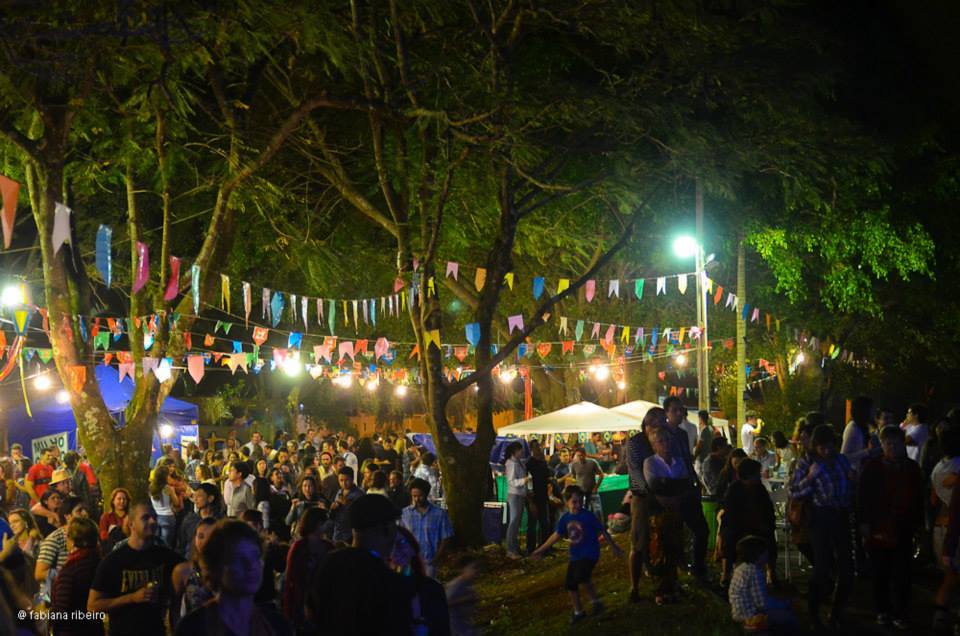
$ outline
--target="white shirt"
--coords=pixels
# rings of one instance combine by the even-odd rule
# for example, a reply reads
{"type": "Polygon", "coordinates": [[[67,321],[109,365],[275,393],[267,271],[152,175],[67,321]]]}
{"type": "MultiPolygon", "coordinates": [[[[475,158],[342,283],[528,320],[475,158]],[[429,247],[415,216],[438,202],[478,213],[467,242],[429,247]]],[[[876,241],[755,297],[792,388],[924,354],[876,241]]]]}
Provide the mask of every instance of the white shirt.
{"type": "Polygon", "coordinates": [[[344,451],[340,454],[344,459],[346,465],[353,469],[354,475],[355,480],[359,477],[359,468],[357,456],[353,453],[349,451],[344,451]]]}
{"type": "Polygon", "coordinates": [[[948,458],[945,457],[938,462],[934,468],[931,475],[931,483],[936,494],[943,504],[948,506],[952,495],[953,487],[948,487],[943,484],[945,478],[952,474],[960,473],[960,457],[948,458]]]}
{"type": "Polygon", "coordinates": [[[756,432],[757,428],[749,423],[744,423],[741,428],[740,436],[741,438],[741,446],[746,454],[749,456],[753,455],[754,447],[754,440],[756,436],[756,432]]]}
{"type": "Polygon", "coordinates": [[[906,436],[912,439],[916,444],[916,446],[908,445],[906,449],[908,457],[914,461],[919,462],[919,457],[921,449],[926,442],[929,436],[929,430],[926,424],[921,423],[919,424],[911,424],[905,427],[904,431],[906,436]]]}

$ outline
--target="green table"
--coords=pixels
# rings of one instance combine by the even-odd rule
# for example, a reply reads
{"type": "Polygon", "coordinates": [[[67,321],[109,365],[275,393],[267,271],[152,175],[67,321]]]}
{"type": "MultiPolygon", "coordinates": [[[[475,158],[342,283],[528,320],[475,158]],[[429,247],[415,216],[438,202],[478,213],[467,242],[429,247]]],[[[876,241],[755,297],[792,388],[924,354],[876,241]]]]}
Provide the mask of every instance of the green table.
{"type": "Polygon", "coordinates": [[[622,501],[626,492],[629,488],[629,475],[605,475],[605,477],[598,490],[604,521],[605,522],[607,516],[614,513],[620,509],[622,501]]]}

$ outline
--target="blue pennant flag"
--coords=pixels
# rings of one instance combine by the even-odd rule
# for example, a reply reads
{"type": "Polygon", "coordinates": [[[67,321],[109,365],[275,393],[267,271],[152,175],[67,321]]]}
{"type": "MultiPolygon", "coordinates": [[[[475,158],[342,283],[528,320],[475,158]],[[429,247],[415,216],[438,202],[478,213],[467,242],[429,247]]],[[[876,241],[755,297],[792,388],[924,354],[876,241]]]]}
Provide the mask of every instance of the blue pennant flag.
{"type": "Polygon", "coordinates": [[[239,341],[235,340],[232,342],[233,348],[233,352],[236,353],[242,353],[242,343],[239,341]]]}
{"type": "Polygon", "coordinates": [[[302,333],[298,332],[293,332],[289,334],[288,341],[288,349],[300,349],[302,342],[302,333]]]}
{"type": "Polygon", "coordinates": [[[545,282],[543,277],[535,277],[533,280],[533,295],[535,299],[539,299],[542,294],[544,290],[544,286],[545,282]]]}
{"type": "Polygon", "coordinates": [[[96,237],[95,255],[96,267],[103,279],[106,286],[110,287],[112,279],[112,256],[111,252],[112,234],[111,228],[105,225],[100,225],[96,237]]]}
{"type": "Polygon", "coordinates": [[[466,339],[470,345],[475,346],[478,344],[480,337],[480,327],[479,323],[470,323],[466,325],[465,330],[466,339]]]}
{"type": "Polygon", "coordinates": [[[277,327],[282,317],[282,313],[285,305],[281,292],[275,292],[271,301],[272,323],[273,328],[277,327]]]}

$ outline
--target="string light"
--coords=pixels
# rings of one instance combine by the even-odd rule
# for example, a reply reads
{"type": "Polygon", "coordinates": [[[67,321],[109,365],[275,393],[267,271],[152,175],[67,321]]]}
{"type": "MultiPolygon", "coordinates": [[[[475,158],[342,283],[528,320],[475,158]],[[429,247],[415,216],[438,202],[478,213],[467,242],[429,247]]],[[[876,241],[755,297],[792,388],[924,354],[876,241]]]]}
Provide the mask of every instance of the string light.
{"type": "Polygon", "coordinates": [[[395,392],[395,396],[399,398],[403,398],[407,393],[407,389],[406,385],[401,384],[396,386],[395,392]]]}
{"type": "Polygon", "coordinates": [[[377,390],[379,383],[378,379],[371,379],[367,381],[365,388],[370,392],[373,392],[377,390]]]}
{"type": "Polygon", "coordinates": [[[626,389],[626,383],[622,380],[621,380],[617,382],[617,386],[618,390],[622,391],[626,389]]]}
{"type": "Polygon", "coordinates": [[[297,377],[303,370],[303,366],[300,361],[299,352],[297,352],[288,357],[284,361],[282,366],[285,373],[291,377],[297,377]]]}
{"type": "Polygon", "coordinates": [[[174,433],[174,429],[172,425],[168,424],[162,424],[159,428],[159,433],[161,438],[168,439],[172,437],[174,433]]]}
{"type": "Polygon", "coordinates": [[[60,390],[56,395],[56,401],[61,404],[66,404],[69,400],[69,393],[65,390],[60,390]]]}
{"type": "Polygon", "coordinates": [[[677,366],[685,366],[687,363],[687,358],[685,354],[679,354],[675,357],[674,361],[677,366]]]}
{"type": "Polygon", "coordinates": [[[795,360],[796,364],[803,364],[805,361],[805,354],[801,351],[797,353],[795,360]]]}
{"type": "Polygon", "coordinates": [[[602,381],[606,380],[610,374],[609,367],[602,365],[597,367],[594,376],[597,380],[602,381]]]}
{"type": "Polygon", "coordinates": [[[517,378],[517,373],[515,369],[509,369],[502,372],[500,376],[500,379],[503,384],[510,384],[517,378]]]}
{"type": "Polygon", "coordinates": [[[39,391],[45,391],[51,388],[52,382],[50,378],[48,373],[42,373],[35,378],[34,383],[34,388],[39,391]]]}

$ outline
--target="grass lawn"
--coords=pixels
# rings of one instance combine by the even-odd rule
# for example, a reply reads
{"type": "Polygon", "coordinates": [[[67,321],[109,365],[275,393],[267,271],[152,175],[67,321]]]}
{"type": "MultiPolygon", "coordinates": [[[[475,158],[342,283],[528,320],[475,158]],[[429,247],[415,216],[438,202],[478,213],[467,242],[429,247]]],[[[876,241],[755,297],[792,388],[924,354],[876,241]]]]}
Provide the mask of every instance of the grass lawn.
{"type": "MultiPolygon", "coordinates": [[[[680,581],[686,588],[680,603],[659,607],[652,601],[652,580],[641,579],[641,594],[644,600],[638,604],[628,603],[629,583],[626,558],[618,559],[606,545],[592,577],[606,608],[602,616],[589,618],[574,626],[568,624],[572,611],[568,596],[563,586],[567,560],[566,543],[561,541],[554,549],[554,556],[538,561],[506,559],[501,547],[490,546],[484,553],[484,569],[476,587],[480,597],[476,625],[486,634],[535,635],[562,633],[589,634],[647,634],[722,635],[743,633],[731,619],[729,607],[717,595],[702,589],[684,575],[680,581]]],[[[629,552],[629,537],[625,534],[614,537],[621,548],[629,552]]],[[[591,607],[584,596],[585,610],[591,607]]]]}

